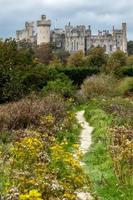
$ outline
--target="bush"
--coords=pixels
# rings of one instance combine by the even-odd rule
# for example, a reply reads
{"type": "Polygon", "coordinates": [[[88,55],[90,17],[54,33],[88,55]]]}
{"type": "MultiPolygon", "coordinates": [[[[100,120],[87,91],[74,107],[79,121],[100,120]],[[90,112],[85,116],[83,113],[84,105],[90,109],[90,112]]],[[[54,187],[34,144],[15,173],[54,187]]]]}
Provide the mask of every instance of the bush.
{"type": "Polygon", "coordinates": [[[127,78],[122,79],[118,85],[118,87],[116,89],[116,95],[124,95],[129,92],[133,92],[133,78],[129,77],[125,77],[127,78]]]}
{"type": "Polygon", "coordinates": [[[91,98],[99,96],[110,95],[112,95],[112,92],[114,88],[116,83],[116,79],[110,75],[106,75],[103,74],[99,75],[95,75],[86,79],[82,85],[81,88],[83,96],[88,97],[86,98],[91,98]]]}
{"type": "Polygon", "coordinates": [[[41,116],[46,115],[52,114],[56,119],[57,121],[61,120],[64,112],[66,108],[66,105],[63,99],[58,95],[53,94],[49,94],[49,95],[42,98],[43,99],[36,97],[38,96],[31,96],[21,100],[15,103],[10,103],[6,105],[1,106],[0,109],[0,131],[4,130],[8,130],[23,129],[27,128],[31,126],[37,126],[40,121],[41,116]]]}
{"type": "Polygon", "coordinates": [[[46,92],[53,92],[63,95],[65,97],[70,97],[74,95],[75,91],[75,86],[74,88],[72,81],[66,76],[61,77],[63,78],[58,78],[54,81],[49,81],[46,87],[43,88],[43,92],[45,93],[46,92]]]}

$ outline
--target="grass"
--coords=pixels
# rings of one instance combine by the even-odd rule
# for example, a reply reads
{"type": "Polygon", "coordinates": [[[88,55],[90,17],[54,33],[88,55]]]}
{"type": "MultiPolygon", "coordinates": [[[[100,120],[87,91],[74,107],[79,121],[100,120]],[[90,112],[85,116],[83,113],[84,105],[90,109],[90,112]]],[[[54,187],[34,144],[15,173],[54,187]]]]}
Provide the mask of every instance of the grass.
{"type": "Polygon", "coordinates": [[[91,180],[93,184],[93,190],[92,192],[102,199],[105,200],[130,200],[132,199],[131,188],[129,188],[125,186],[120,186],[115,175],[113,167],[113,164],[110,153],[109,154],[110,135],[109,129],[112,125],[113,120],[113,116],[108,114],[104,111],[98,106],[98,102],[95,100],[89,103],[87,108],[86,109],[85,116],[87,120],[91,125],[91,126],[95,127],[92,137],[93,143],[90,150],[84,157],[84,161],[86,164],[86,169],[89,173],[91,177],[91,180]]]}

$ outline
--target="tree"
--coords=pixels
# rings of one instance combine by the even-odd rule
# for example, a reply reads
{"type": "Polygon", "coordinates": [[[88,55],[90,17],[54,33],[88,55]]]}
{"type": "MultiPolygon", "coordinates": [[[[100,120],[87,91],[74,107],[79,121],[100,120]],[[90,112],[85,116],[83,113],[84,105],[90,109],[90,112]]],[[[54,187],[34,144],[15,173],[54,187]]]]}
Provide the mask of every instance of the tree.
{"type": "Polygon", "coordinates": [[[10,39],[6,39],[3,43],[3,41],[0,41],[0,66],[8,68],[12,69],[11,68],[13,67],[21,65],[21,66],[23,65],[24,66],[33,64],[34,53],[32,49],[30,48],[18,48],[18,46],[15,40],[10,39]]]}
{"type": "Polygon", "coordinates": [[[117,52],[112,53],[111,58],[118,63],[119,63],[120,68],[121,67],[126,65],[127,63],[127,56],[123,51],[119,50],[115,51],[117,52]]]}
{"type": "Polygon", "coordinates": [[[83,67],[84,65],[84,53],[81,51],[79,51],[73,54],[68,58],[67,65],[73,67],[83,67]]]}
{"type": "Polygon", "coordinates": [[[48,65],[53,58],[53,55],[52,50],[48,44],[43,44],[37,48],[36,52],[36,56],[40,62],[41,63],[48,65]]]}
{"type": "Polygon", "coordinates": [[[94,47],[96,48],[92,48],[90,49],[86,58],[86,65],[89,66],[94,66],[100,68],[104,65],[106,65],[107,61],[107,55],[105,53],[105,49],[100,47],[94,47]]]}
{"type": "Polygon", "coordinates": [[[115,73],[121,71],[121,67],[124,67],[127,63],[127,56],[123,51],[119,50],[117,50],[117,51],[111,54],[111,56],[109,56],[107,63],[107,64],[104,68],[104,70],[108,73],[115,73]]]}
{"type": "Polygon", "coordinates": [[[133,55],[133,41],[129,41],[127,44],[127,49],[129,57],[131,55],[133,55]]]}
{"type": "Polygon", "coordinates": [[[111,56],[108,58],[107,65],[105,65],[103,69],[104,69],[105,72],[109,74],[109,73],[113,73],[118,69],[120,68],[120,62],[117,60],[112,57],[114,56],[111,56]]]}

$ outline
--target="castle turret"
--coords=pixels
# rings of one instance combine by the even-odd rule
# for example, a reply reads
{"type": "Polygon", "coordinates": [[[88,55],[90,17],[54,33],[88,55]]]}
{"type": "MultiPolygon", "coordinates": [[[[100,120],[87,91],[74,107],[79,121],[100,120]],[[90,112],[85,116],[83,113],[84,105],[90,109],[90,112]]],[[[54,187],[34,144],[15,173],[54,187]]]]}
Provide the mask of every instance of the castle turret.
{"type": "Polygon", "coordinates": [[[122,23],[122,48],[123,52],[127,53],[127,24],[126,23],[122,23]]]}
{"type": "Polygon", "coordinates": [[[37,45],[42,45],[40,44],[46,43],[46,44],[50,42],[50,34],[51,20],[47,20],[45,15],[42,15],[41,18],[41,20],[37,21],[37,30],[38,28],[37,35],[37,45]]]}

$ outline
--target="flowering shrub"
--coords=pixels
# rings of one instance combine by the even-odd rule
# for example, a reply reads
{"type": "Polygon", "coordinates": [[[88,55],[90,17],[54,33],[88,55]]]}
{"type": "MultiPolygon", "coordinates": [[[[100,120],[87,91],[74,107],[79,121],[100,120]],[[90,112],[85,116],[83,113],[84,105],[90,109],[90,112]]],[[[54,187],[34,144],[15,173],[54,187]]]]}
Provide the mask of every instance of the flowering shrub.
{"type": "Polygon", "coordinates": [[[52,199],[56,200],[62,199],[71,200],[75,200],[77,196],[76,191],[82,189],[86,185],[90,184],[89,180],[87,176],[83,171],[80,165],[80,159],[81,155],[76,144],[72,146],[75,141],[75,132],[77,131],[77,127],[75,117],[73,113],[68,111],[64,112],[66,108],[62,109],[63,113],[60,113],[62,108],[54,106],[53,105],[53,111],[49,113],[48,110],[41,115],[37,120],[38,120],[37,124],[32,127],[28,126],[26,130],[21,129],[12,131],[12,135],[14,136],[8,146],[7,152],[0,148],[0,160],[2,160],[2,166],[0,166],[4,179],[2,183],[2,196],[7,200],[41,200],[52,199]],[[60,132],[63,135],[60,138],[60,132]],[[58,110],[54,110],[56,108],[58,110]]]}
{"type": "Polygon", "coordinates": [[[23,194],[25,195],[21,194],[19,197],[19,200],[44,200],[41,198],[41,194],[36,190],[30,190],[28,194],[23,194]]]}

